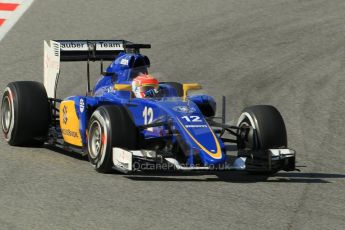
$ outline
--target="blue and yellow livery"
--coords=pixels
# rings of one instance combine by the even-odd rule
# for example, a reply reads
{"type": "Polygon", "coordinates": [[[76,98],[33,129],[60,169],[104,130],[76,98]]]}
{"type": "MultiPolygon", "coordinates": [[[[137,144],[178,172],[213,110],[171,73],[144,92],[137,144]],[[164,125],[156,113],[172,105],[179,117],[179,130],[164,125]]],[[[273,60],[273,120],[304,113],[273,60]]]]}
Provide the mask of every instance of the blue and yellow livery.
{"type": "Polygon", "coordinates": [[[233,169],[240,170],[274,172],[282,169],[287,171],[294,170],[295,151],[288,149],[285,125],[279,112],[273,106],[254,106],[246,108],[241,115],[236,126],[225,124],[225,97],[223,100],[221,116],[216,117],[216,104],[214,99],[207,95],[190,95],[189,91],[202,89],[198,83],[161,82],[158,87],[159,93],[149,98],[136,98],[132,91],[132,80],[140,74],[149,74],[150,59],[138,51],[143,48],[150,48],[149,44],[136,44],[123,40],[55,40],[44,43],[44,85],[37,82],[11,82],[4,92],[1,116],[2,128],[6,141],[12,145],[27,145],[31,143],[45,143],[86,155],[96,170],[100,172],[107,172],[114,169],[124,172],[156,168],[158,166],[168,168],[172,166],[179,170],[188,170],[233,169]],[[86,77],[87,87],[85,94],[70,96],[64,99],[57,98],[56,92],[61,62],[83,61],[87,63],[87,73],[86,77]],[[101,61],[101,76],[91,88],[89,63],[94,61],[101,61]],[[238,154],[234,161],[229,163],[226,150],[237,146],[238,154]],[[111,61],[107,68],[103,70],[103,61],[111,61]],[[226,134],[236,137],[231,139],[226,134]]]}

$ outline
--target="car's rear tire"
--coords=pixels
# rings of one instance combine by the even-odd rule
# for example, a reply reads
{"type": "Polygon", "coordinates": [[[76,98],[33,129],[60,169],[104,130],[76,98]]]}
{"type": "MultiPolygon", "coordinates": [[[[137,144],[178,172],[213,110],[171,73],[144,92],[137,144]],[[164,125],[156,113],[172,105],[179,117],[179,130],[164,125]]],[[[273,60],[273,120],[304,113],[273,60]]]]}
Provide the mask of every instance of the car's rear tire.
{"type": "Polygon", "coordinates": [[[112,159],[112,148],[116,147],[133,150],[137,148],[138,140],[138,134],[137,129],[130,115],[126,109],[120,106],[112,105],[106,105],[98,108],[91,116],[88,127],[88,156],[90,163],[94,166],[95,170],[101,173],[107,173],[112,171],[113,162],[112,159]]]}
{"type": "Polygon", "coordinates": [[[46,91],[42,83],[31,81],[19,81],[15,82],[9,83],[5,90],[2,98],[1,113],[1,124],[5,139],[10,145],[17,146],[25,145],[28,146],[35,146],[43,144],[47,136],[49,126],[51,118],[50,107],[46,91]]]}
{"type": "MultiPolygon", "coordinates": [[[[237,126],[241,128],[246,127],[250,128],[248,133],[246,133],[245,138],[243,138],[244,134],[239,140],[238,147],[239,152],[246,150],[257,150],[257,151],[270,149],[277,148],[287,148],[287,136],[285,124],[283,119],[279,111],[275,107],[267,105],[257,105],[248,107],[243,110],[241,115],[238,120],[237,126]]],[[[264,171],[248,170],[248,172],[256,174],[272,174],[278,171],[276,170],[264,171]]]]}

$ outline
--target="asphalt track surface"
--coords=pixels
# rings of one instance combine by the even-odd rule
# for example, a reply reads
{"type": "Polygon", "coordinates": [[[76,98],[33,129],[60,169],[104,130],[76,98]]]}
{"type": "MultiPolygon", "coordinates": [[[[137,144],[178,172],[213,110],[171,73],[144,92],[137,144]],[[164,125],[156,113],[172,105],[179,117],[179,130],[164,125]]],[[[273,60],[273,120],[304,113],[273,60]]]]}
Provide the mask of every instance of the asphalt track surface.
{"type": "MultiPolygon", "coordinates": [[[[345,101],[345,4],[343,0],[325,0],[199,1],[128,1],[36,0],[31,7],[0,43],[0,83],[1,93],[8,82],[18,80],[33,80],[42,81],[43,63],[43,39],[104,39],[121,38],[139,42],[152,42],[152,50],[144,51],[151,59],[152,71],[159,79],[201,83],[207,93],[219,97],[223,94],[228,97],[228,121],[235,121],[244,106],[256,104],[272,104],[280,110],[286,122],[290,146],[298,151],[298,163],[302,172],[279,173],[274,177],[251,176],[241,172],[204,174],[200,173],[186,174],[168,173],[131,175],[127,176],[115,174],[104,175],[96,173],[88,162],[75,155],[38,148],[22,148],[10,147],[1,139],[0,152],[0,229],[277,229],[345,229],[345,144],[344,121],[345,101]]],[[[71,94],[84,93],[86,64],[64,64],[59,92],[62,97],[71,94]]],[[[96,78],[99,66],[94,63],[92,67],[96,78]]]]}

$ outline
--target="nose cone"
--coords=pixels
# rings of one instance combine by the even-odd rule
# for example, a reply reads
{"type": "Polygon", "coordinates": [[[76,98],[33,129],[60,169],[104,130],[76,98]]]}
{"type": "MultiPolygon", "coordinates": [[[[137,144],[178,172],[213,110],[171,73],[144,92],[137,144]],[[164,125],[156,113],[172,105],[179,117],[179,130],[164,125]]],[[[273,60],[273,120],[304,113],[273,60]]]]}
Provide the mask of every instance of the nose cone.
{"type": "Polygon", "coordinates": [[[224,163],[226,159],[226,157],[223,144],[218,138],[212,130],[204,119],[199,116],[190,116],[188,120],[186,117],[176,118],[184,134],[185,138],[189,144],[192,149],[197,149],[200,157],[202,161],[205,165],[213,165],[217,164],[224,163]]]}
{"type": "Polygon", "coordinates": [[[226,159],[225,148],[223,143],[216,135],[208,124],[204,118],[204,116],[195,103],[191,101],[178,100],[174,101],[175,100],[169,101],[163,101],[158,103],[162,109],[164,109],[168,116],[173,119],[175,128],[179,133],[184,143],[183,145],[187,145],[190,152],[187,152],[189,158],[187,161],[188,164],[195,164],[194,158],[195,154],[198,154],[202,163],[205,165],[214,165],[224,163],[226,159]]]}

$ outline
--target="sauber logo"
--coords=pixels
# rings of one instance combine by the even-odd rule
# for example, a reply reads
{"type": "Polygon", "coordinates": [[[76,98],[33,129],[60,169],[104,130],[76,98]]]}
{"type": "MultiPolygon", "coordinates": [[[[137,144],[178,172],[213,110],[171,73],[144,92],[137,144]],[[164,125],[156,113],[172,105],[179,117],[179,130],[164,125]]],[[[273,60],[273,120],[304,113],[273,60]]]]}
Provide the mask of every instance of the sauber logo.
{"type": "Polygon", "coordinates": [[[83,48],[87,47],[87,43],[83,43],[71,42],[67,42],[65,43],[61,43],[61,49],[72,48],[83,48]]]}
{"type": "Polygon", "coordinates": [[[63,110],[63,123],[66,124],[68,120],[67,112],[67,108],[68,107],[64,106],[62,112],[63,110]]]}

